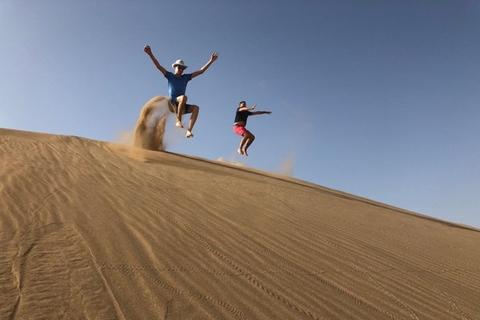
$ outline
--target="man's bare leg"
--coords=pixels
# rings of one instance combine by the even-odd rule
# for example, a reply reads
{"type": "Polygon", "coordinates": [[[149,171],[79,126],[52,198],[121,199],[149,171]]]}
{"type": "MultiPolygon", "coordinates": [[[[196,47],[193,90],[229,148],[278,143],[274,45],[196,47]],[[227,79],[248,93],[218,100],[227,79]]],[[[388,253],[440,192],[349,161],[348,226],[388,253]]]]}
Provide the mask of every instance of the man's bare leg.
{"type": "Polygon", "coordinates": [[[239,154],[243,155],[245,154],[244,150],[244,146],[248,139],[249,138],[245,135],[244,135],[241,140],[238,148],[237,151],[239,154]]]}
{"type": "Polygon", "coordinates": [[[255,136],[252,134],[248,134],[246,135],[247,137],[247,141],[246,139],[245,147],[243,149],[244,155],[248,156],[248,155],[247,151],[249,147],[253,142],[255,140],[255,136]]]}
{"type": "Polygon", "coordinates": [[[191,115],[189,122],[189,125],[187,131],[186,137],[188,138],[192,138],[193,136],[193,135],[192,131],[198,116],[199,112],[199,107],[195,105],[191,105],[190,107],[191,115]]]}
{"type": "Polygon", "coordinates": [[[187,96],[183,95],[178,97],[177,98],[178,105],[176,117],[177,118],[176,125],[178,127],[183,128],[182,120],[182,116],[184,112],[186,103],[188,99],[187,96]]]}

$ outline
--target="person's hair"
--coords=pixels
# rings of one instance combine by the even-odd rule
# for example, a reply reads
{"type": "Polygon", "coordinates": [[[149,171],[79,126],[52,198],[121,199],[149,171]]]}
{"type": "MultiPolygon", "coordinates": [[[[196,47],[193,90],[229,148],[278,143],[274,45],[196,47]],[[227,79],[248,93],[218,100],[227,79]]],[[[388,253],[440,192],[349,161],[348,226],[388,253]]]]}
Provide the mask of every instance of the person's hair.
{"type": "Polygon", "coordinates": [[[246,103],[246,101],[240,101],[239,106],[243,103],[246,103]]]}

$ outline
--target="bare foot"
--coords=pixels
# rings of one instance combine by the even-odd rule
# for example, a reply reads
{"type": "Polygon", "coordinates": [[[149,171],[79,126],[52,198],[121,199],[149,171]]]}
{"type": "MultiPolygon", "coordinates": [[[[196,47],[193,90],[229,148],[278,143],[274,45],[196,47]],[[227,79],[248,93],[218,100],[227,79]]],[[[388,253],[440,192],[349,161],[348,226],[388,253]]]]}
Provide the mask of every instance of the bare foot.
{"type": "Polygon", "coordinates": [[[177,120],[176,122],[176,126],[180,128],[183,128],[183,124],[182,124],[181,120],[177,120]]]}
{"type": "Polygon", "coordinates": [[[240,155],[244,155],[244,151],[242,149],[238,149],[237,151],[240,155]]]}
{"type": "Polygon", "coordinates": [[[243,154],[246,156],[248,156],[247,150],[245,150],[247,149],[243,150],[243,154]]]}
{"type": "Polygon", "coordinates": [[[189,138],[193,138],[194,137],[193,133],[189,130],[187,130],[186,137],[189,138]]]}

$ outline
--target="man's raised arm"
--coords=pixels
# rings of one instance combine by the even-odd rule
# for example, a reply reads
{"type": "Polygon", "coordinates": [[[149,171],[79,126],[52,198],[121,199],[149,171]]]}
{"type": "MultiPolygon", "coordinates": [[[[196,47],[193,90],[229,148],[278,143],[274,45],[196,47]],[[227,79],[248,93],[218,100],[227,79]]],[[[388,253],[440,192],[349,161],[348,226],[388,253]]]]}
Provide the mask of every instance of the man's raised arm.
{"type": "Polygon", "coordinates": [[[218,52],[216,52],[212,54],[210,60],[199,70],[192,73],[192,78],[193,78],[204,73],[214,61],[216,61],[219,55],[218,52]]]}
{"type": "Polygon", "coordinates": [[[165,75],[167,71],[166,70],[163,66],[161,66],[153,54],[149,45],[146,45],[143,50],[147,53],[153,62],[156,67],[165,75]]]}

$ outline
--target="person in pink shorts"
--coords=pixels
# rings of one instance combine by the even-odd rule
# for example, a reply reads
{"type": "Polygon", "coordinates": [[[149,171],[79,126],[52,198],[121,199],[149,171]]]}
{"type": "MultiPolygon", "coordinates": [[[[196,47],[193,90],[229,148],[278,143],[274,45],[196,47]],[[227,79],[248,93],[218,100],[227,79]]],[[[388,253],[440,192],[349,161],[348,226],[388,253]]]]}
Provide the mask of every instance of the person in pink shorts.
{"type": "Polygon", "coordinates": [[[243,155],[248,156],[247,150],[252,143],[255,139],[255,137],[250,131],[246,129],[246,125],[248,117],[252,115],[269,114],[273,113],[270,111],[258,111],[252,112],[256,107],[256,105],[248,108],[245,101],[241,101],[236,111],[235,119],[233,129],[234,132],[242,137],[238,150],[237,150],[239,154],[243,155]]]}

